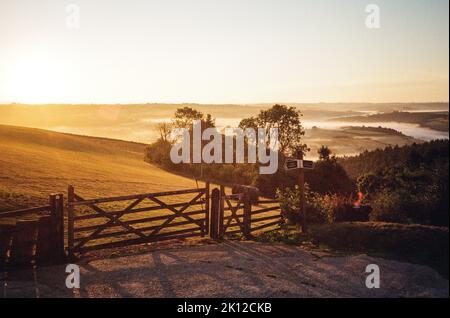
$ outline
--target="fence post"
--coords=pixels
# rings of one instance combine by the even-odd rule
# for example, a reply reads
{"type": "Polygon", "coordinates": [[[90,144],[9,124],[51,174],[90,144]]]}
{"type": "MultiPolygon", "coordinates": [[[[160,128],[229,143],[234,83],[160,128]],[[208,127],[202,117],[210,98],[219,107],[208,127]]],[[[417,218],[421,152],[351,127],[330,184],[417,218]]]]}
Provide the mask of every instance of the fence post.
{"type": "Polygon", "coordinates": [[[218,224],[219,218],[219,209],[220,193],[219,189],[215,188],[212,191],[211,195],[210,222],[210,237],[215,240],[217,240],[219,236],[219,226],[218,228],[219,222],[218,224]]]}
{"type": "Polygon", "coordinates": [[[59,261],[63,261],[65,257],[65,248],[64,227],[64,196],[62,193],[58,193],[60,194],[57,194],[56,203],[56,207],[57,235],[58,249],[57,256],[59,260],[59,261]]]}
{"type": "Polygon", "coordinates": [[[225,235],[224,230],[224,205],[225,187],[222,185],[220,185],[219,207],[219,237],[221,240],[224,236],[225,235]]]}
{"type": "MultiPolygon", "coordinates": [[[[36,244],[35,259],[38,265],[45,264],[52,264],[56,263],[56,256],[57,248],[56,250],[55,232],[54,215],[53,213],[54,209],[50,209],[51,215],[41,216],[38,220],[38,231],[36,244]]],[[[50,203],[52,203],[50,198],[50,203]]]]}
{"type": "Polygon", "coordinates": [[[251,237],[251,210],[252,206],[251,205],[250,194],[247,190],[244,193],[244,205],[243,224],[244,232],[243,234],[246,239],[250,239],[251,237]]]}
{"type": "Polygon", "coordinates": [[[63,203],[63,194],[51,194],[49,197],[50,210],[51,214],[51,239],[52,251],[51,255],[52,259],[51,262],[59,262],[63,260],[64,256],[64,226],[63,203]]]}
{"type": "Polygon", "coordinates": [[[73,220],[74,214],[74,209],[72,204],[74,201],[74,188],[71,184],[68,187],[68,205],[67,209],[68,213],[68,254],[71,259],[74,257],[73,251],[74,243],[74,218],[73,220]]]}
{"type": "Polygon", "coordinates": [[[207,181],[205,187],[205,226],[204,224],[205,230],[205,234],[207,235],[209,234],[210,220],[210,183],[211,182],[207,181]]]}

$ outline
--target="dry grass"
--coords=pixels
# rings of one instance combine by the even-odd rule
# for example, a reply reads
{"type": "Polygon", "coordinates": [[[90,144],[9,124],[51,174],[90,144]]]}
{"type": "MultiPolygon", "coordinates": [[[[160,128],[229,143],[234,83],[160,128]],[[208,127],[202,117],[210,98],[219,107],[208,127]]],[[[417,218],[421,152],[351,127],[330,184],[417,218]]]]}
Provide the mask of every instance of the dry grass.
{"type": "Polygon", "coordinates": [[[0,125],[0,211],[15,208],[45,203],[49,194],[53,192],[62,192],[66,194],[67,187],[70,183],[75,187],[76,191],[87,198],[173,190],[197,187],[195,181],[169,173],[142,161],[145,144],[57,133],[43,130],[0,125]]]}

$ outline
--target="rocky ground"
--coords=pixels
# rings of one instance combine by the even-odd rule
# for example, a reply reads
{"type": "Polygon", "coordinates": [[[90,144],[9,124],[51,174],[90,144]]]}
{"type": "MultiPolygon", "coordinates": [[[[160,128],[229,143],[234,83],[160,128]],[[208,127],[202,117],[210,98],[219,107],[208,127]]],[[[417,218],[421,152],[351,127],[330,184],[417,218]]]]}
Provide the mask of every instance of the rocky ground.
{"type": "Polygon", "coordinates": [[[124,254],[120,253],[104,254],[98,257],[87,257],[77,262],[81,270],[81,285],[79,290],[70,290],[65,287],[65,265],[44,267],[34,271],[24,270],[1,274],[2,297],[255,297],[449,297],[449,282],[430,267],[361,255],[353,255],[339,256],[322,252],[312,251],[301,247],[281,244],[267,244],[252,242],[228,241],[218,244],[209,244],[172,248],[168,247],[124,254]],[[367,275],[365,267],[370,264],[377,264],[380,269],[380,289],[368,289],[365,283],[367,275]]]}

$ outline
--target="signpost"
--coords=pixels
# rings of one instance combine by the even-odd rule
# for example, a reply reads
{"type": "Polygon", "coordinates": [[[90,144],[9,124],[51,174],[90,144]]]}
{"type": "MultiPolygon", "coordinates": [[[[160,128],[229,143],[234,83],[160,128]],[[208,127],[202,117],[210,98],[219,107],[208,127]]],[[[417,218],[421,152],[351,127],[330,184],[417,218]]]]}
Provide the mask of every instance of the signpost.
{"type": "Polygon", "coordinates": [[[303,160],[303,155],[301,154],[299,159],[287,159],[285,164],[285,168],[287,171],[294,170],[299,170],[298,181],[300,189],[301,219],[301,223],[302,231],[305,232],[307,231],[306,216],[305,192],[304,169],[310,170],[314,168],[314,162],[309,160],[303,160]]]}
{"type": "Polygon", "coordinates": [[[288,172],[290,170],[302,169],[306,169],[310,170],[314,168],[314,162],[309,160],[295,159],[287,159],[285,164],[285,168],[288,172]]]}

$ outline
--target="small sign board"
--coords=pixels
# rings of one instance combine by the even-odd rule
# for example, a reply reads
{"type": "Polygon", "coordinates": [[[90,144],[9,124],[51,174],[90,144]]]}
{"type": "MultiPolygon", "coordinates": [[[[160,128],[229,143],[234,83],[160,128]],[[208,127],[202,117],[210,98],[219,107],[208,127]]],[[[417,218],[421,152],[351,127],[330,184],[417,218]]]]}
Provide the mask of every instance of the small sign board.
{"type": "Polygon", "coordinates": [[[300,168],[299,163],[300,160],[292,159],[287,159],[285,164],[285,168],[286,170],[290,170],[299,169],[300,168]]]}
{"type": "Polygon", "coordinates": [[[287,159],[285,163],[285,169],[289,171],[289,170],[302,169],[309,169],[309,170],[314,168],[314,162],[310,160],[289,159],[287,159]]]}
{"type": "Polygon", "coordinates": [[[305,169],[313,169],[314,167],[314,162],[310,160],[302,160],[302,168],[305,169]]]}

